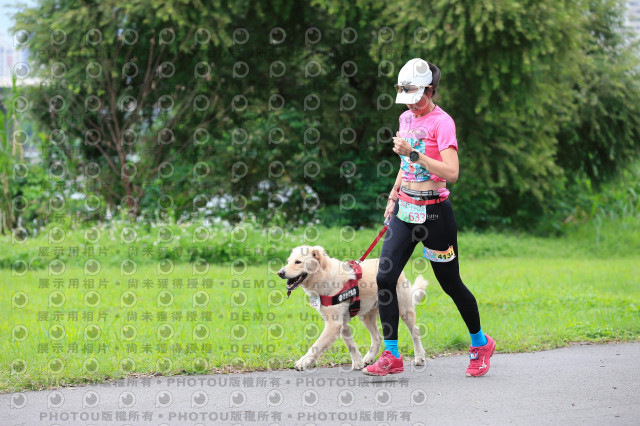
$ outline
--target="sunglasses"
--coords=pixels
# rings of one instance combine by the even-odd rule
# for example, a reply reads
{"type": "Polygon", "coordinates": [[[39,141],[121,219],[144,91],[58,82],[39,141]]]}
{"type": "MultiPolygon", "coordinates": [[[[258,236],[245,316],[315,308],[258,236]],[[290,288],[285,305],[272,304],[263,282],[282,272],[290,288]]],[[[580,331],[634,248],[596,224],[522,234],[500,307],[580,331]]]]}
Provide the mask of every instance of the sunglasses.
{"type": "Polygon", "coordinates": [[[416,93],[421,88],[427,88],[432,86],[430,85],[422,85],[418,86],[414,85],[403,85],[395,84],[394,86],[398,94],[399,93],[416,93]]]}

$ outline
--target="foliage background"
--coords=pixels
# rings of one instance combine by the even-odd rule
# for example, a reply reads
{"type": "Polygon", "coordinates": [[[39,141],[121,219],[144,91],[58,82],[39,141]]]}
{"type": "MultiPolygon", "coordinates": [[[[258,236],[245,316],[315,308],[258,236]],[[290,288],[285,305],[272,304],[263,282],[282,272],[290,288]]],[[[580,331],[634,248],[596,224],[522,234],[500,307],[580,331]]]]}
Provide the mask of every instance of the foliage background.
{"type": "MultiPolygon", "coordinates": [[[[564,221],[577,217],[578,204],[568,202],[576,191],[599,191],[602,184],[622,175],[637,158],[640,144],[638,57],[637,42],[624,24],[622,1],[592,0],[547,2],[506,0],[407,2],[342,1],[204,2],[141,0],[123,4],[113,0],[90,2],[40,0],[37,6],[17,12],[15,29],[27,29],[33,72],[44,81],[39,87],[20,89],[31,105],[19,122],[36,122],[37,132],[30,142],[42,150],[44,182],[52,180],[51,166],[64,167],[75,191],[93,195],[100,207],[83,213],[85,220],[102,220],[121,208],[132,216],[150,219],[158,215],[179,220],[217,216],[234,222],[250,219],[266,224],[299,225],[321,220],[327,225],[371,226],[380,223],[384,200],[396,176],[398,159],[391,151],[391,139],[404,106],[394,104],[392,89],[399,68],[411,57],[422,57],[440,66],[442,73],[437,103],[455,119],[460,147],[461,179],[450,187],[460,228],[523,228],[547,233],[560,230],[564,221]],[[87,108],[91,95],[100,101],[101,108],[87,108]],[[86,77],[98,64],[102,72],[98,78],[86,77]],[[86,135],[98,131],[99,144],[86,135]],[[97,177],[86,171],[98,167],[97,177]]],[[[25,229],[47,221],[46,215],[21,222],[25,229]]],[[[13,180],[13,189],[30,183],[13,180]]],[[[45,201],[56,193],[42,190],[45,201]]]]}

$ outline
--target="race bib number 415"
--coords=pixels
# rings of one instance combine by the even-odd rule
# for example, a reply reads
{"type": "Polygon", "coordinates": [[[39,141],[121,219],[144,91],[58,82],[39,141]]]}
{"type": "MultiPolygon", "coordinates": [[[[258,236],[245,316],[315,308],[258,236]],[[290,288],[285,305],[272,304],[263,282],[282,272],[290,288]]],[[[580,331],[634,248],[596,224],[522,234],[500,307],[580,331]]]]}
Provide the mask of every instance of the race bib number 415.
{"type": "Polygon", "coordinates": [[[420,205],[412,204],[402,200],[398,200],[399,204],[399,209],[397,215],[399,219],[409,223],[424,223],[426,219],[426,205],[420,205]]]}

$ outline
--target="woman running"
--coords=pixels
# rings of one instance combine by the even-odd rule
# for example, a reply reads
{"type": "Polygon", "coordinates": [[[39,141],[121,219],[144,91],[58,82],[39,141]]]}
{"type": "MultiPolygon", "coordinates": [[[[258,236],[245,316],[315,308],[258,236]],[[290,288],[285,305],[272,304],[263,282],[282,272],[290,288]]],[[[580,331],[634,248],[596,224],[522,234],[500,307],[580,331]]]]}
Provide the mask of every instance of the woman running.
{"type": "Polygon", "coordinates": [[[409,109],[400,115],[399,131],[394,138],[393,151],[401,157],[401,164],[394,186],[390,194],[384,216],[390,223],[382,247],[377,278],[379,312],[382,325],[385,349],[377,361],[362,370],[367,375],[383,375],[403,372],[404,368],[397,344],[399,312],[396,290],[397,279],[411,256],[418,241],[424,244],[424,256],[430,260],[436,278],[446,294],[450,296],[457,307],[470,333],[470,363],[466,371],[467,376],[482,376],[489,370],[491,357],[496,347],[496,342],[482,331],[476,299],[462,281],[459,274],[457,235],[457,228],[445,181],[455,182],[458,178],[459,169],[455,123],[447,113],[432,101],[436,94],[441,73],[437,67],[419,58],[414,58],[406,63],[399,72],[398,78],[396,103],[406,104],[409,109]]]}

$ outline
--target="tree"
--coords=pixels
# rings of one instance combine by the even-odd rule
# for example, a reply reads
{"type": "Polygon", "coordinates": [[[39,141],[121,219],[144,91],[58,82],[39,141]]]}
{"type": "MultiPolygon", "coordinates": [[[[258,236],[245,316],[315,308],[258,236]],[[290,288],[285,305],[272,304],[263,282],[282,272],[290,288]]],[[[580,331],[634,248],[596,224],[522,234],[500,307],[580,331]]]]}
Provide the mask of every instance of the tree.
{"type": "Polygon", "coordinates": [[[621,5],[613,0],[564,0],[556,2],[471,0],[412,3],[396,0],[384,4],[368,0],[348,4],[337,0],[250,2],[215,1],[212,7],[203,3],[141,0],[122,5],[112,0],[99,3],[41,0],[38,6],[18,14],[18,24],[31,32],[30,47],[36,53],[33,69],[45,68],[49,80],[57,81],[32,94],[34,115],[51,136],[50,158],[64,157],[74,175],[99,168],[100,190],[111,205],[125,204],[133,214],[162,210],[180,216],[210,214],[240,220],[251,215],[266,223],[304,223],[323,213],[324,222],[366,226],[380,221],[383,200],[391,187],[399,163],[389,144],[404,106],[394,104],[392,90],[399,67],[412,57],[425,57],[443,70],[438,102],[455,120],[460,144],[461,174],[452,191],[461,225],[482,226],[511,223],[527,227],[554,208],[553,198],[566,191],[575,170],[598,170],[598,177],[614,176],[625,163],[620,159],[637,157],[640,126],[637,117],[637,55],[620,26],[621,5]],[[217,195],[218,207],[208,204],[217,195]]]}
{"type": "Polygon", "coordinates": [[[6,89],[0,89],[3,92],[0,98],[0,183],[2,187],[0,202],[0,233],[4,234],[11,231],[16,226],[16,216],[12,205],[13,199],[9,186],[12,172],[14,167],[17,162],[24,159],[23,148],[21,144],[12,135],[14,127],[13,123],[15,119],[15,107],[16,79],[13,75],[12,82],[12,89],[10,97],[6,95],[6,89]]]}
{"type": "Polygon", "coordinates": [[[187,147],[193,152],[201,151],[200,140],[207,140],[207,125],[218,122],[229,108],[222,105],[216,91],[223,82],[212,78],[207,45],[219,42],[209,30],[199,35],[197,26],[191,24],[200,12],[195,8],[174,9],[172,2],[148,1],[133,2],[125,5],[115,1],[87,2],[42,0],[37,7],[18,13],[16,29],[32,52],[37,52],[33,59],[36,75],[43,80],[42,85],[28,94],[33,106],[31,113],[49,134],[49,144],[45,147],[48,160],[64,161],[70,175],[96,179],[97,188],[111,205],[124,205],[133,216],[140,214],[140,202],[159,175],[171,177],[175,168],[173,162],[187,147]]]}
{"type": "Polygon", "coordinates": [[[570,86],[572,91],[570,98],[576,100],[571,119],[560,129],[557,162],[573,181],[586,174],[596,188],[600,188],[601,184],[617,176],[639,157],[640,149],[640,79],[640,62],[638,56],[638,41],[631,29],[625,26],[623,4],[614,0],[593,0],[583,2],[588,31],[583,49],[584,57],[580,63],[579,78],[570,86]]]}

